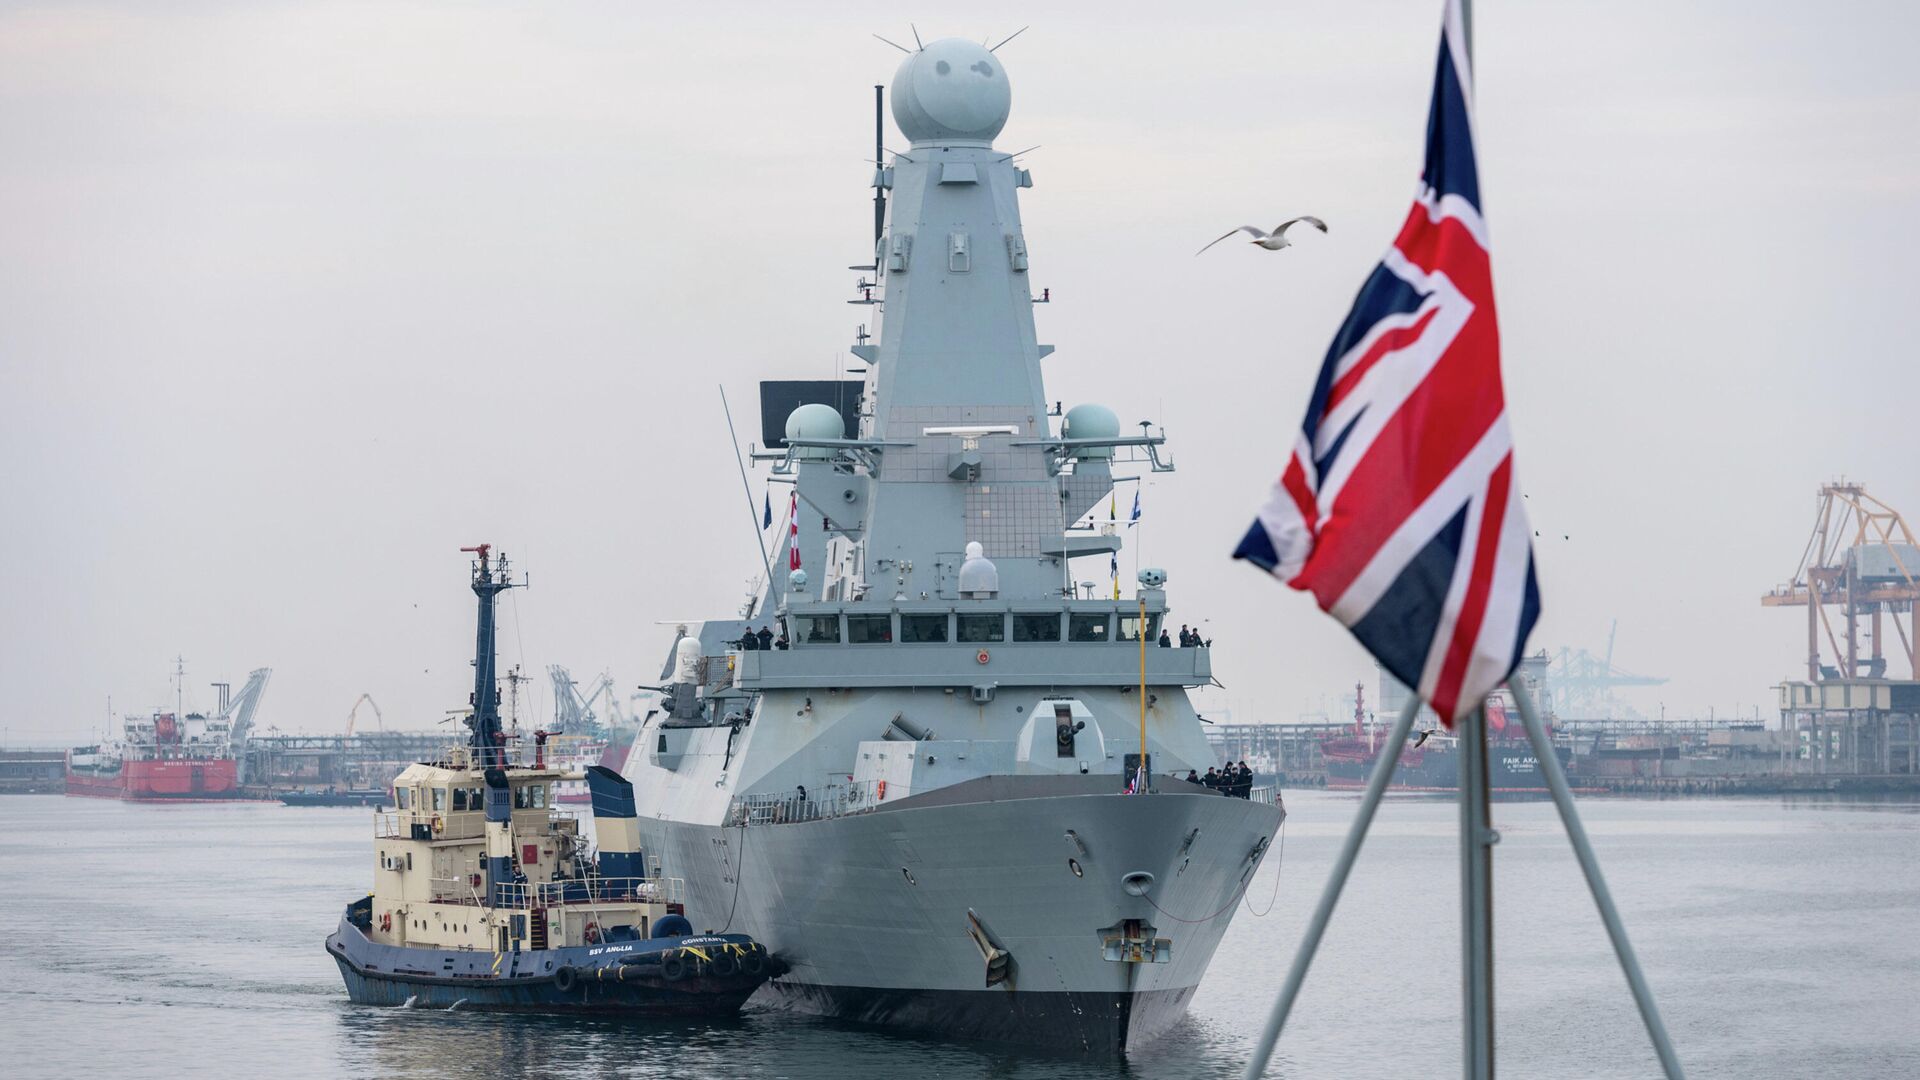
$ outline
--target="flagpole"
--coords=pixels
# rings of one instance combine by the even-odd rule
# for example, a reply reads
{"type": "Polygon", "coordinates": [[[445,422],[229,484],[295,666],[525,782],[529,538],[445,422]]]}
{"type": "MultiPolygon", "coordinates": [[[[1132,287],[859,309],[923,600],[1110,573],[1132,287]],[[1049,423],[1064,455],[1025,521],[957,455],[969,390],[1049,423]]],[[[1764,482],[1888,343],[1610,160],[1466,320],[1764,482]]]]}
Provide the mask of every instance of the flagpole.
{"type": "Polygon", "coordinates": [[[1462,920],[1463,1032],[1463,1075],[1469,1080],[1491,1080],[1494,1074],[1492,847],[1499,839],[1490,822],[1490,785],[1485,708],[1481,705],[1458,719],[1460,870],[1462,920]]]}
{"type": "MultiPolygon", "coordinates": [[[[770,594],[778,589],[772,575],[770,555],[765,543],[763,527],[759,525],[760,517],[751,505],[751,490],[738,444],[737,436],[723,384],[719,384],[719,389],[733,450],[735,455],[751,520],[755,522],[756,537],[760,547],[767,576],[766,587],[770,594]]],[[[746,617],[750,619],[753,615],[750,610],[746,617]]]]}
{"type": "Polygon", "coordinates": [[[1383,754],[1377,759],[1359,808],[1288,973],[1287,979],[1270,1015],[1266,1027],[1244,1073],[1244,1080],[1258,1080],[1266,1067],[1368,831],[1374,815],[1393,774],[1422,703],[1419,697],[1412,694],[1397,719],[1383,754]]]}
{"type": "Polygon", "coordinates": [[[1517,681],[1508,684],[1564,828],[1600,914],[1666,1077],[1670,1080],[1682,1080],[1684,1074],[1637,958],[1632,948],[1574,804],[1565,774],[1529,693],[1517,681]]]}
{"type": "MultiPolygon", "coordinates": [[[[1467,1080],[1493,1080],[1495,1056],[1493,970],[1492,847],[1500,838],[1491,825],[1489,766],[1485,712],[1483,704],[1470,710],[1459,720],[1460,875],[1461,879],[1463,986],[1463,1073],[1467,1080]]],[[[1458,0],[1468,71],[1468,107],[1471,111],[1478,71],[1474,63],[1472,0],[1458,0]]]]}

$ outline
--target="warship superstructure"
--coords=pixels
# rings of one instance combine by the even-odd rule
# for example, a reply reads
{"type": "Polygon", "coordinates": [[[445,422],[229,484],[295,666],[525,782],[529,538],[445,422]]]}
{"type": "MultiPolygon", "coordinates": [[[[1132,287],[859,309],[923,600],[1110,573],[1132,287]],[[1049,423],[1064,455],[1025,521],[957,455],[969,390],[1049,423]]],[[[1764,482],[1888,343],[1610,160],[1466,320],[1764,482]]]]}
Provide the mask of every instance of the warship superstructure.
{"type": "MultiPolygon", "coordinates": [[[[1166,646],[1167,573],[1143,568],[1124,599],[1117,580],[1077,592],[1075,568],[1117,569],[1121,529],[1075,526],[1111,497],[1118,469],[1170,470],[1150,427],[1126,435],[1111,409],[1084,403],[1050,421],[1033,314],[1035,301],[1017,197],[1032,175],[992,144],[1010,114],[1011,90],[997,55],[978,44],[949,38],[910,53],[892,81],[891,114],[910,147],[876,163],[876,246],[856,301],[882,313],[878,335],[853,345],[865,378],[850,394],[802,400],[785,418],[784,445],[758,454],[773,482],[794,484],[789,549],[775,562],[757,614],[688,625],[667,659],[663,705],[646,720],[630,764],[644,846],[686,882],[691,908],[729,914],[722,928],[750,933],[791,968],[760,993],[798,1009],[955,1037],[998,1039],[1104,1054],[1136,1046],[1180,1017],[1285,814],[1269,788],[1237,800],[1176,778],[1214,762],[1187,691],[1213,680],[1205,646],[1166,646]]],[[[763,416],[770,398],[797,384],[763,384],[763,416]]]]}

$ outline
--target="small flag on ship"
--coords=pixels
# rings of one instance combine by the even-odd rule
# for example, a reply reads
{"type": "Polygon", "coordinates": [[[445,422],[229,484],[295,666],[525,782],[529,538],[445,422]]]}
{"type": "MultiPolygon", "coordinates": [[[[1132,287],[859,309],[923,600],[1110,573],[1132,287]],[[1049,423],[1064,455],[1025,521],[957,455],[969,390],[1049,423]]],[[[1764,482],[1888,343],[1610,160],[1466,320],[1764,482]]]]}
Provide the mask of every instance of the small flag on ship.
{"type": "Polygon", "coordinates": [[[790,523],[789,536],[789,562],[790,570],[800,570],[802,565],[798,542],[797,491],[790,496],[789,519],[790,523]]]}

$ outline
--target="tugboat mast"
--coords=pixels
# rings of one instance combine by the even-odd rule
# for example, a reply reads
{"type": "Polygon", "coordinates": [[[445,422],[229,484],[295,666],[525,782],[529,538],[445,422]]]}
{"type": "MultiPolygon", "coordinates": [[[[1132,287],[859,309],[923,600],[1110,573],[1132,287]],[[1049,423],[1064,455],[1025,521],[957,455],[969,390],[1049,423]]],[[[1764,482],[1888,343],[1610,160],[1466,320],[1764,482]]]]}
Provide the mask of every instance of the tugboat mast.
{"type": "Polygon", "coordinates": [[[495,598],[500,592],[515,587],[509,578],[509,561],[503,552],[497,560],[490,562],[491,543],[460,549],[474,555],[472,589],[478,599],[475,663],[475,684],[471,701],[473,711],[466,721],[471,730],[470,746],[474,766],[480,768],[504,766],[506,762],[504,739],[500,720],[496,649],[495,598]]]}

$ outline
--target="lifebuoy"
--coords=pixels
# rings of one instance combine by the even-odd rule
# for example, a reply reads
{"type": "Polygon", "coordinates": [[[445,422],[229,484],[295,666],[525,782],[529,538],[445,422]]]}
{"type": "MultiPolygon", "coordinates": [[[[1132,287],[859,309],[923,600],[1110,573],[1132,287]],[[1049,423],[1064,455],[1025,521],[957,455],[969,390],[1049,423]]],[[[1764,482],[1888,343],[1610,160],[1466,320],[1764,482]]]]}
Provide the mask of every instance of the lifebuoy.
{"type": "Polygon", "coordinates": [[[677,954],[665,956],[660,965],[662,978],[668,981],[679,981],[687,975],[687,962],[683,957],[677,954]]]}
{"type": "Polygon", "coordinates": [[[572,967],[565,964],[556,969],[553,978],[555,988],[562,993],[570,993],[578,983],[578,972],[572,967]]]}
{"type": "Polygon", "coordinates": [[[438,814],[432,817],[430,825],[431,831],[435,836],[441,835],[444,831],[444,824],[443,820],[438,814]]]}
{"type": "Polygon", "coordinates": [[[884,800],[887,788],[887,783],[884,779],[877,782],[877,799],[884,800]]]}
{"type": "Polygon", "coordinates": [[[980,649],[976,655],[977,663],[984,665],[988,664],[990,660],[990,652],[985,649],[980,649]]]}
{"type": "Polygon", "coordinates": [[[600,936],[597,923],[589,921],[586,925],[583,932],[584,941],[589,944],[595,944],[599,942],[600,936]]]}
{"type": "Polygon", "coordinates": [[[384,912],[381,917],[380,925],[381,931],[391,931],[392,917],[391,912],[384,912]]]}

